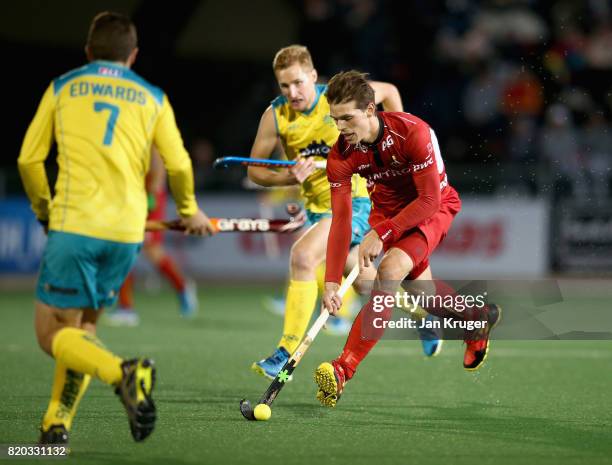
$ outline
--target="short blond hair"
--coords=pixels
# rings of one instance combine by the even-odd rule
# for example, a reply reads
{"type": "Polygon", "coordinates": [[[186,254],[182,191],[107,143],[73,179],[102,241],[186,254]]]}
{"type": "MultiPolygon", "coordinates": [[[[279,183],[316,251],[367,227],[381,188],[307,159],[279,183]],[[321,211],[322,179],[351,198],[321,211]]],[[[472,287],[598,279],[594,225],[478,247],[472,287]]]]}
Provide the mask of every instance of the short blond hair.
{"type": "Polygon", "coordinates": [[[273,61],[273,70],[276,71],[285,69],[298,62],[302,66],[308,68],[308,70],[314,69],[312,58],[310,53],[306,47],[301,45],[290,45],[279,50],[276,54],[273,61]]]}

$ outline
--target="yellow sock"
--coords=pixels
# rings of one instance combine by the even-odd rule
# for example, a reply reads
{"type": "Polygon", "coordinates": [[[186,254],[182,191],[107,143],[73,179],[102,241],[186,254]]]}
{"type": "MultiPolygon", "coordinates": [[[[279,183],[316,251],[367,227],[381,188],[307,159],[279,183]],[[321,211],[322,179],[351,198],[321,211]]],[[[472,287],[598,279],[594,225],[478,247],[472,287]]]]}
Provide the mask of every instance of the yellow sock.
{"type": "Polygon", "coordinates": [[[326,266],[325,268],[325,263],[324,261],[316,268],[315,272],[317,285],[319,295],[323,295],[324,289],[325,278],[325,274],[326,266]]]}
{"type": "Polygon", "coordinates": [[[55,335],[52,344],[52,352],[57,362],[62,364],[68,369],[95,377],[108,384],[116,384],[121,380],[122,374],[121,367],[122,359],[107,350],[95,336],[85,330],[74,328],[64,328],[55,335]]]}
{"type": "Polygon", "coordinates": [[[411,313],[411,318],[413,319],[420,320],[426,318],[429,314],[425,309],[418,305],[417,305],[411,313]]]}
{"type": "MultiPolygon", "coordinates": [[[[342,298],[343,304],[339,311],[337,315],[340,317],[348,319],[352,319],[353,313],[352,315],[351,307],[358,295],[351,286],[342,298]]],[[[317,285],[318,289],[319,295],[323,295],[324,289],[325,267],[325,261],[317,267],[316,272],[317,285]]]]}
{"type": "Polygon", "coordinates": [[[283,333],[278,345],[283,347],[291,354],[296,349],[305,333],[317,300],[317,286],[316,281],[300,281],[290,280],[287,294],[283,333]]]}
{"type": "Polygon", "coordinates": [[[63,424],[69,431],[80,401],[90,382],[91,376],[67,369],[60,361],[56,363],[51,399],[42,422],[42,427],[46,432],[52,425],[63,424]]]}

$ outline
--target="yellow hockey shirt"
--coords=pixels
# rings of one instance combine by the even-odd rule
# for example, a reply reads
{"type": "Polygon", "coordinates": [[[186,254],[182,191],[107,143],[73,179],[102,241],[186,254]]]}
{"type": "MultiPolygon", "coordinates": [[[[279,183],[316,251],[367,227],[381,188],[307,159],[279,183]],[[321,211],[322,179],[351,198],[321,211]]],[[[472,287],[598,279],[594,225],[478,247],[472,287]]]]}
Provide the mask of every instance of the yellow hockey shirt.
{"type": "MultiPolygon", "coordinates": [[[[293,160],[299,156],[306,157],[315,157],[315,161],[325,160],[331,148],[339,136],[339,132],[329,113],[329,104],[325,94],[328,86],[322,85],[316,85],[316,98],[312,108],[305,112],[294,111],[285,97],[281,95],[272,101],[277,132],[279,136],[288,159],[293,160]]],[[[317,170],[301,185],[301,193],[305,200],[305,207],[315,213],[321,213],[329,211],[331,207],[330,187],[325,170],[317,170]]],[[[352,180],[353,188],[353,197],[368,197],[365,179],[355,175],[352,180]]]]}
{"type": "Polygon", "coordinates": [[[149,167],[152,143],[159,149],[167,169],[171,189],[181,216],[191,216],[198,210],[194,194],[192,166],[176,124],[172,107],[162,90],[150,84],[130,69],[114,62],[96,61],[71,71],[54,80],[46,90],[25,136],[18,161],[19,169],[26,191],[38,220],[49,220],[49,229],[80,234],[106,240],[131,243],[143,241],[147,210],[145,176],[149,167]],[[52,200],[44,165],[54,139],[57,144],[59,172],[52,200]]]}

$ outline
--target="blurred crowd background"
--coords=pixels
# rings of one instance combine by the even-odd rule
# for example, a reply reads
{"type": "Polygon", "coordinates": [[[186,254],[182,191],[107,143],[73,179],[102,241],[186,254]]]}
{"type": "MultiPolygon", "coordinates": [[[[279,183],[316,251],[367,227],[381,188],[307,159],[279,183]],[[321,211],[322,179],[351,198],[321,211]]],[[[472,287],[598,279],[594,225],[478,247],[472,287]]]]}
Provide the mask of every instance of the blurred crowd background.
{"type": "Polygon", "coordinates": [[[5,153],[0,162],[0,197],[22,194],[15,163],[24,132],[50,79],[84,62],[83,45],[90,19],[99,10],[114,9],[131,15],[139,29],[140,54],[134,69],[169,94],[195,167],[197,189],[202,192],[243,191],[244,169],[212,173],[211,163],[217,156],[248,155],[262,111],[278,93],[270,62],[278,48],[295,42],[309,46],[322,82],[341,70],[353,68],[369,72],[373,79],[390,81],[399,87],[406,110],[424,118],[437,131],[450,180],[463,195],[547,199],[553,223],[572,205],[571,217],[599,210],[593,237],[598,244],[593,253],[612,253],[612,0],[266,0],[251,2],[244,0],[213,1],[184,0],[170,4],[141,0],[79,2],[62,0],[50,2],[28,0],[10,6],[0,20],[0,37],[4,58],[5,153]]]}
{"type": "MultiPolygon", "coordinates": [[[[237,2],[235,15],[245,14],[257,22],[256,15],[270,15],[261,28],[240,29],[242,20],[210,32],[223,32],[225,37],[210,38],[206,24],[192,24],[207,1],[184,1],[172,6],[145,2],[87,2],[92,13],[106,7],[128,10],[139,27],[141,52],[134,69],[165,89],[175,106],[181,128],[198,169],[198,190],[241,189],[240,173],[209,173],[213,157],[229,154],[248,154],[261,112],[278,92],[270,66],[275,49],[290,43],[304,43],[310,48],[323,81],[338,71],[353,68],[369,72],[373,79],[392,81],[399,87],[407,110],[425,119],[436,129],[447,163],[465,167],[451,178],[464,190],[485,194],[514,190],[530,194],[546,193],[587,198],[606,198],[610,196],[612,145],[612,9],[610,1],[464,0],[309,0],[265,1],[253,3],[237,2]],[[268,47],[251,57],[233,53],[206,53],[206,48],[190,52],[189,45],[180,48],[183,33],[192,41],[228,41],[239,47],[266,34],[268,47]]],[[[81,32],[70,48],[53,37],[56,24],[49,20],[46,31],[38,29],[28,42],[2,32],[1,37],[11,71],[10,109],[9,152],[1,159],[4,175],[0,195],[20,190],[14,164],[24,130],[49,79],[83,62],[82,48],[90,15],[71,16],[71,2],[52,2],[55,14],[69,15],[66,26],[81,32]]],[[[35,7],[46,2],[25,2],[35,7]]]]}

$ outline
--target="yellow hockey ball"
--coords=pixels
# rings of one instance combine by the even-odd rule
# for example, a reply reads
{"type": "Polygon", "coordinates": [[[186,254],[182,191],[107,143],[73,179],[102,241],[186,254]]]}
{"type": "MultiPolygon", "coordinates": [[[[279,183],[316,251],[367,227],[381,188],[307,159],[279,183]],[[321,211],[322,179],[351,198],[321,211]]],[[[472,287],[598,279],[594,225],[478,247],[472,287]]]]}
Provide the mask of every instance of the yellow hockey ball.
{"type": "Polygon", "coordinates": [[[271,416],[271,411],[270,407],[266,404],[259,404],[255,407],[254,412],[254,416],[256,420],[261,421],[267,421],[271,416]]]}

